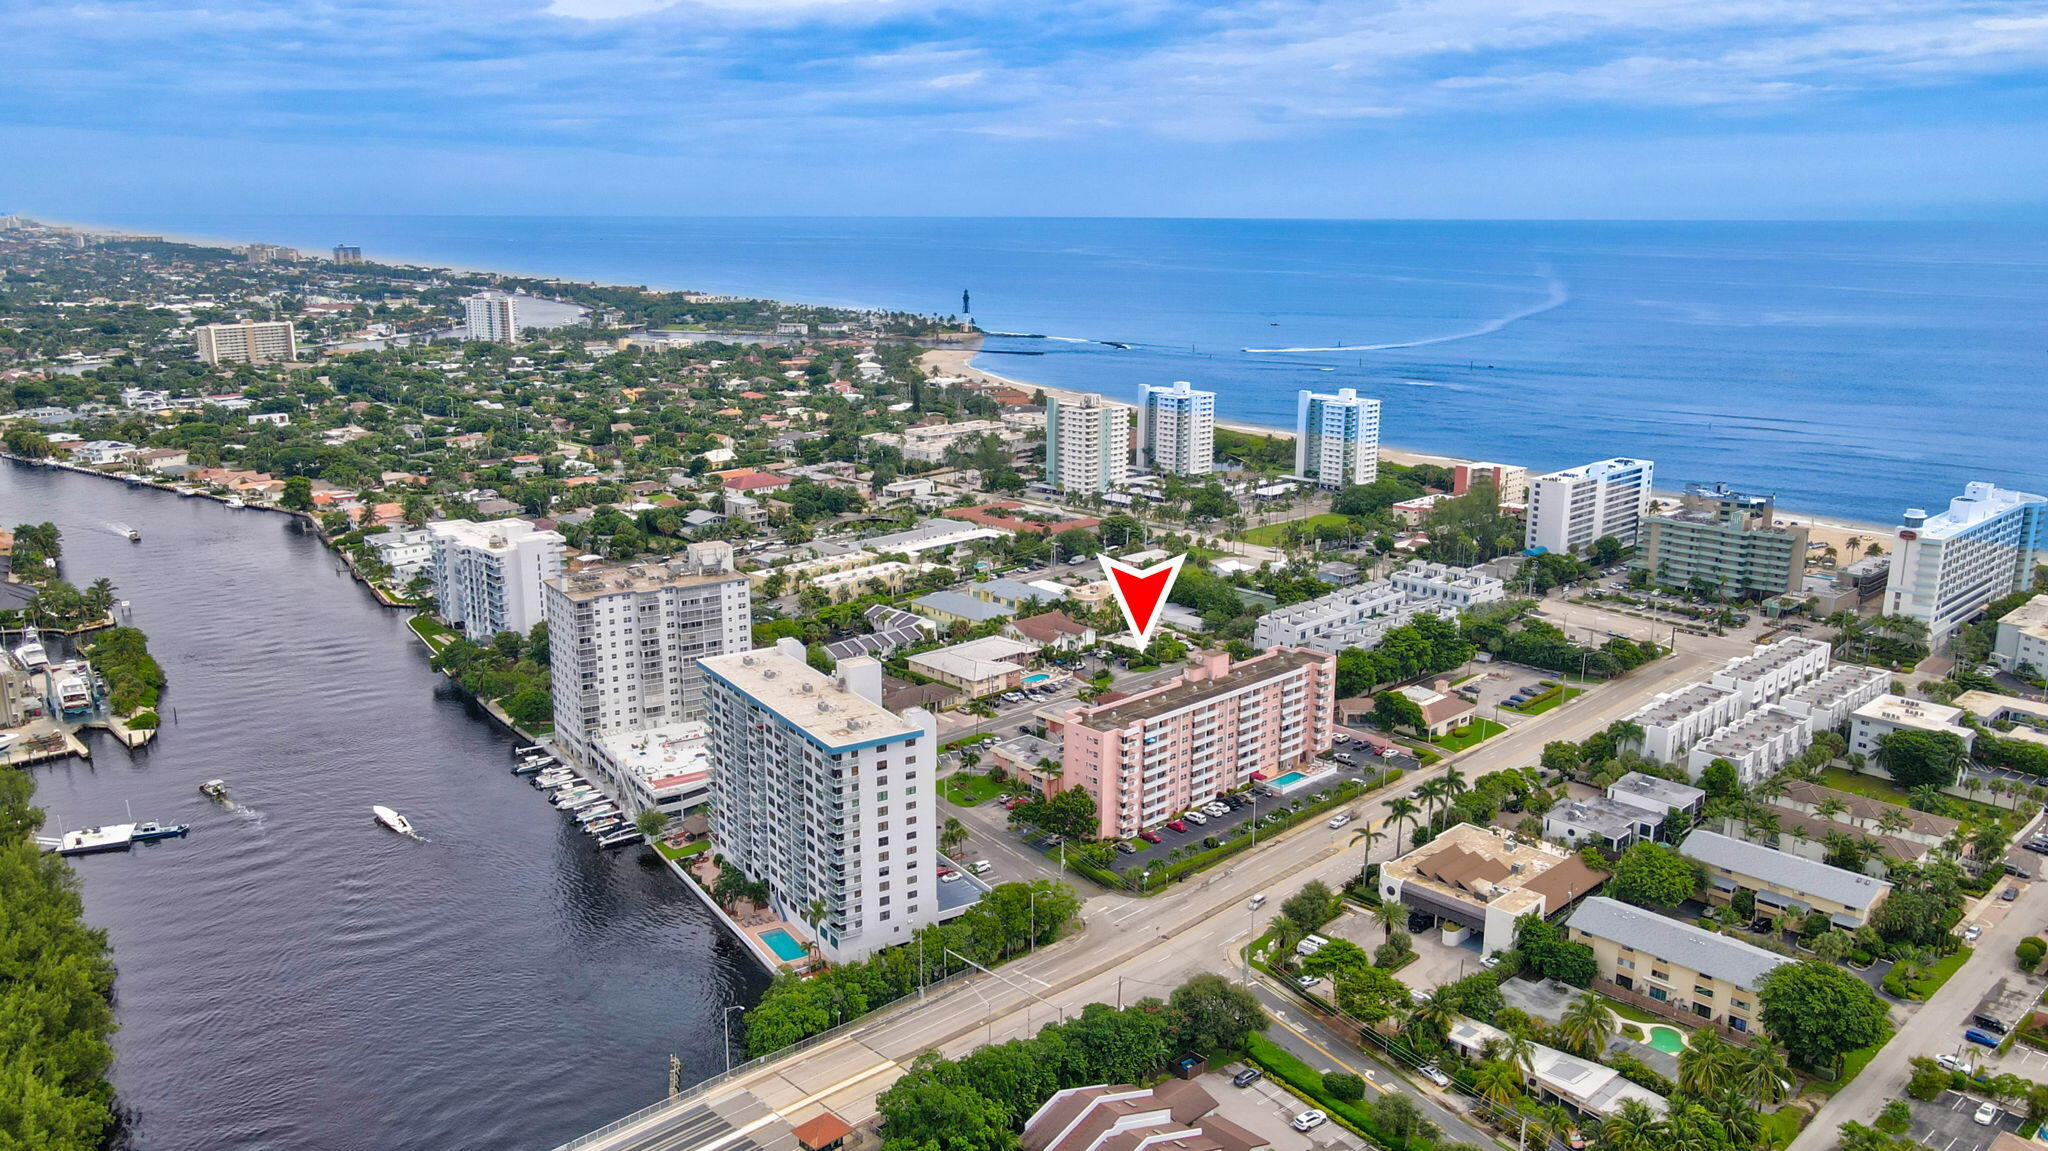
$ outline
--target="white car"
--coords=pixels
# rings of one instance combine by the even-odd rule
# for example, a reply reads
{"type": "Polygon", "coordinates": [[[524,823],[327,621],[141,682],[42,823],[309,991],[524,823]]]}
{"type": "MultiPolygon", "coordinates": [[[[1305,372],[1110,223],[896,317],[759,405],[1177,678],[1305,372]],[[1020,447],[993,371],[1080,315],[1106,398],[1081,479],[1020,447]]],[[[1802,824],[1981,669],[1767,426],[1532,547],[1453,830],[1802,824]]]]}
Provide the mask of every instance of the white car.
{"type": "Polygon", "coordinates": [[[1326,1123],[1328,1118],[1322,1110],[1311,1109],[1302,1113],[1294,1118],[1291,1123],[1294,1130],[1301,1132],[1307,1132],[1326,1123]]]}
{"type": "Polygon", "coordinates": [[[1499,953],[1495,953],[1487,956],[1482,959],[1482,967],[1489,970],[1498,966],[1501,961],[1501,957],[1499,953]]]}
{"type": "Polygon", "coordinates": [[[1974,1121],[1979,1125],[1991,1125],[1997,1122],[2000,1110],[1995,1103],[1986,1101],[1978,1108],[1973,1117],[1974,1121]]]}
{"type": "Polygon", "coordinates": [[[1963,938],[1965,942],[1975,942],[1981,935],[1983,929],[1981,925],[1973,924],[1967,928],[1963,934],[1963,938]]]}
{"type": "Polygon", "coordinates": [[[1332,817],[1328,822],[1328,826],[1333,829],[1340,828],[1350,821],[1351,816],[1347,814],[1341,813],[1332,817]]]}
{"type": "Polygon", "coordinates": [[[1207,814],[1219,817],[1227,815],[1231,809],[1228,805],[1218,802],[1206,805],[1203,809],[1207,814]]]}
{"type": "Polygon", "coordinates": [[[1205,825],[1208,821],[1208,817],[1201,812],[1192,810],[1184,813],[1184,820],[1200,825],[1205,825]]]}
{"type": "Polygon", "coordinates": [[[1296,982],[1304,990],[1310,989],[1322,983],[1321,977],[1312,975],[1305,975],[1297,978],[1296,982]]]}
{"type": "Polygon", "coordinates": [[[1429,1064],[1419,1069],[1419,1074],[1440,1088],[1447,1088],[1451,1082],[1450,1078],[1434,1064],[1429,1064]]]}
{"type": "Polygon", "coordinates": [[[1966,1075],[1972,1075],[1975,1069],[1972,1064],[1956,1055],[1948,1053],[1942,1053],[1935,1056],[1936,1063],[1945,1070],[1953,1072],[1959,1071],[1966,1075]]]}

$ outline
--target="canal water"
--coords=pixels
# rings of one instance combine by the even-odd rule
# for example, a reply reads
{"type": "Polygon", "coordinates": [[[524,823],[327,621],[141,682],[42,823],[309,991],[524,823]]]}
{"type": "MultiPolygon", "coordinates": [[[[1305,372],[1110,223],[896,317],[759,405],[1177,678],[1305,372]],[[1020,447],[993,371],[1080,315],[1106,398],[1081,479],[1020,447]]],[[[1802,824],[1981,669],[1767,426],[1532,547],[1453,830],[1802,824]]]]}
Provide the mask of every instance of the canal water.
{"type": "Polygon", "coordinates": [[[509,769],[511,740],[428,665],[401,612],[381,607],[292,518],[0,460],[0,526],[52,520],[63,530],[64,574],[79,585],[111,577],[170,679],[160,740],[132,754],[104,733],[88,737],[94,758],[34,767],[38,803],[69,827],[138,818],[191,823],[190,837],[75,860],[89,921],[108,930],[117,967],[114,1084],[129,1123],[127,1145],[144,1151],[547,1148],[663,1096],[671,1051],[692,1083],[725,1067],[722,1008],[757,1000],[763,977],[698,903],[640,847],[603,854],[509,769]],[[411,818],[426,842],[403,839],[371,823],[370,805],[385,803],[411,818]],[[198,795],[200,782],[223,777],[241,811],[228,811],[198,795]],[[113,522],[137,527],[140,544],[115,534],[113,522]]]}

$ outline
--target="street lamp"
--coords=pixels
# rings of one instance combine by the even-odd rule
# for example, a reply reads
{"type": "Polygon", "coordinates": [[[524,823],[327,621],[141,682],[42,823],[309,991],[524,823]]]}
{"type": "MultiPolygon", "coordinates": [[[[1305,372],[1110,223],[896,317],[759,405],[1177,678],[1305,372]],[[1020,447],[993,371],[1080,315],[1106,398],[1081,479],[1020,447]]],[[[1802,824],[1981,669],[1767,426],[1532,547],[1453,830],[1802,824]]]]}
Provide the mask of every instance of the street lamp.
{"type": "Polygon", "coordinates": [[[744,1005],[730,1005],[725,1008],[723,1016],[725,1041],[726,1073],[730,1073],[732,1069],[731,1052],[730,1023],[731,1015],[734,1011],[743,1012],[747,1009],[744,1005]]]}

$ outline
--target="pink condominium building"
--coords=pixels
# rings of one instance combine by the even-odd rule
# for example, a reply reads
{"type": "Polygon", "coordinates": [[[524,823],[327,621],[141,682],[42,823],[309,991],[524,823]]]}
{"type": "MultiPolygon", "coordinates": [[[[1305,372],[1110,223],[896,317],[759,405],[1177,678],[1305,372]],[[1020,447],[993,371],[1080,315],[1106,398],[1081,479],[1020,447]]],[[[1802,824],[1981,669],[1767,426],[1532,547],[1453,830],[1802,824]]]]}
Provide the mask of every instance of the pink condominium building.
{"type": "Polygon", "coordinates": [[[1209,655],[1197,666],[1156,688],[1104,704],[1073,708],[1057,726],[1064,738],[1061,786],[1084,788],[1097,802],[1102,837],[1127,837],[1176,817],[1194,804],[1249,783],[1255,771],[1269,780],[1295,767],[1304,767],[1333,743],[1336,657],[1307,649],[1280,647],[1235,665],[1223,652],[1209,655]]]}

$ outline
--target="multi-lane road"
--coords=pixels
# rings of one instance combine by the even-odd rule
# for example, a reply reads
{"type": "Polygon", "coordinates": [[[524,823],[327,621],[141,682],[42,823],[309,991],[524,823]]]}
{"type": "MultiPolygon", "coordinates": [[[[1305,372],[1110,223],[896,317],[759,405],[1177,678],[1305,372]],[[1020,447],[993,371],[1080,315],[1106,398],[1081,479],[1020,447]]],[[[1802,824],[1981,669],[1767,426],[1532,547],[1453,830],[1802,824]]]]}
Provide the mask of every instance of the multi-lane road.
{"type": "MultiPolygon", "coordinates": [[[[827,1109],[854,1124],[873,1116],[876,1099],[918,1054],[931,1049],[956,1058],[981,1045],[1027,1036],[1093,1002],[1118,1003],[1167,994],[1189,975],[1209,970],[1243,976],[1240,952],[1287,893],[1313,878],[1338,885],[1366,862],[1352,843],[1356,826],[1331,829],[1319,821],[1295,828],[1228,866],[1146,899],[1112,891],[1088,898],[1077,934],[983,976],[951,984],[924,999],[879,1012],[845,1034],[626,1124],[584,1146],[611,1151],[736,1151],[794,1146],[788,1127],[827,1109]],[[1248,906],[1252,894],[1273,894],[1263,911],[1248,906]]],[[[1388,800],[1407,794],[1454,763],[1468,776],[1536,762],[1545,742],[1583,739],[1657,695],[1697,676],[1709,665],[1748,649],[1748,639],[1688,640],[1680,652],[1525,723],[1441,764],[1408,775],[1392,790],[1359,803],[1360,815],[1382,824],[1388,800]]],[[[1434,1118],[1463,1141],[1485,1142],[1461,1120],[1425,1098],[1434,1118]]],[[[1391,1089],[1414,1091],[1384,1068],[1376,1078],[1391,1089]]],[[[1346,1047],[1346,1061],[1364,1061],[1356,1047],[1346,1047]]]]}

